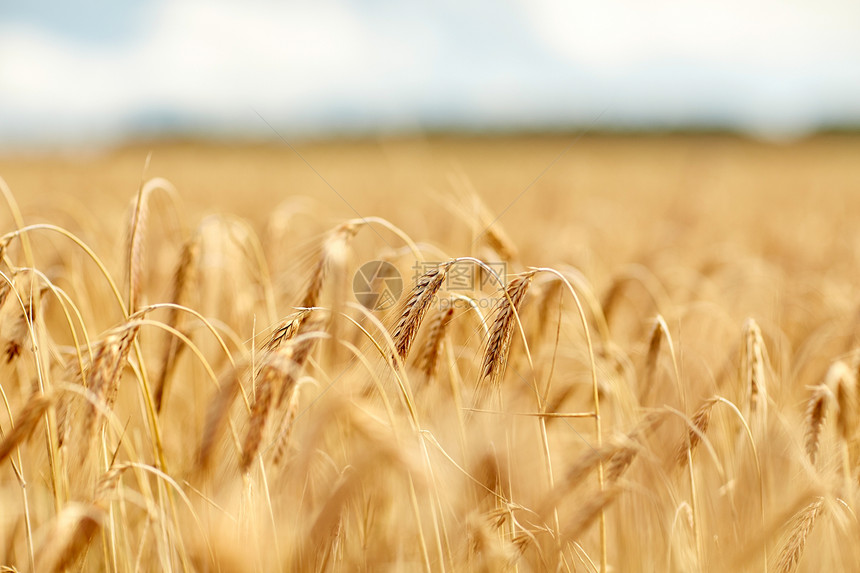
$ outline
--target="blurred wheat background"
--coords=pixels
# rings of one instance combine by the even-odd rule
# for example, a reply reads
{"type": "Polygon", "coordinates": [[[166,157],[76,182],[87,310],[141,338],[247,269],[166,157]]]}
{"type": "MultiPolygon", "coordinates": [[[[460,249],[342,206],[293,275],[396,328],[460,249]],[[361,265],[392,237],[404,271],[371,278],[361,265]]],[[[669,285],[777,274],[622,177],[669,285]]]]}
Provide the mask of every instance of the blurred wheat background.
{"type": "Polygon", "coordinates": [[[285,146],[179,142],[129,146],[81,157],[50,155],[0,160],[3,177],[2,436],[0,559],[10,570],[223,571],[320,570],[525,570],[784,571],[853,570],[860,558],[851,541],[858,533],[857,337],[859,236],[853,224],[860,184],[857,138],[831,134],[788,144],[759,143],[727,135],[673,136],[585,136],[534,182],[571,141],[564,137],[435,137],[319,142],[300,145],[303,160],[285,146]],[[371,313],[357,304],[350,288],[357,267],[371,260],[388,260],[400,270],[406,285],[398,307],[371,313]],[[413,281],[415,263],[465,258],[508,263],[507,291],[492,284],[463,293],[431,273],[413,281]]]}

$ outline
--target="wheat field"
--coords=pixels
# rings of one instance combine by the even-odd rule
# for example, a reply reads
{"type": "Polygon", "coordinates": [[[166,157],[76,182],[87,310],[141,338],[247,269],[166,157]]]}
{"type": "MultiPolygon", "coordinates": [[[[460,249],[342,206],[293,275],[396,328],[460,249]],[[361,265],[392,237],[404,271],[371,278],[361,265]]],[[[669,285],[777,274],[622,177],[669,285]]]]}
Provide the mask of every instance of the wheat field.
{"type": "Polygon", "coordinates": [[[0,156],[0,192],[0,571],[860,571],[858,380],[860,373],[860,138],[826,134],[788,144],[763,143],[725,135],[413,137],[266,145],[166,141],[92,151],[0,156]],[[402,291],[387,309],[367,309],[354,293],[356,271],[372,260],[392,264],[402,278],[402,291]]]}

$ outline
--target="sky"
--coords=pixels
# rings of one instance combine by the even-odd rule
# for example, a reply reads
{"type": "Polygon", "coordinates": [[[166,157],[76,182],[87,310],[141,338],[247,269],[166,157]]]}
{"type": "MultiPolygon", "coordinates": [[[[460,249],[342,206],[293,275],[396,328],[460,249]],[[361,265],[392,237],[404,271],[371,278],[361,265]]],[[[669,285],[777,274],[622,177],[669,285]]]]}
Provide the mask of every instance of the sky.
{"type": "Polygon", "coordinates": [[[163,135],[267,137],[275,130],[286,136],[429,131],[433,130],[656,129],[723,127],[766,137],[795,136],[823,128],[860,125],[860,2],[843,0],[723,0],[718,2],[659,0],[412,1],[354,0],[300,2],[201,0],[132,0],[124,2],[35,0],[14,3],[0,0],[0,146],[64,145],[163,135]]]}

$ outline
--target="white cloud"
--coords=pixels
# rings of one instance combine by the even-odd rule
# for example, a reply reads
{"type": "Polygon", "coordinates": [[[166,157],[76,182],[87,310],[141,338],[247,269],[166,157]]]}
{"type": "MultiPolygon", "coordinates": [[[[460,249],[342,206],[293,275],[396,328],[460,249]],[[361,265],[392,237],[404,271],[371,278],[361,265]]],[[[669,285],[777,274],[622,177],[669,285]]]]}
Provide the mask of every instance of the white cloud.
{"type": "Polygon", "coordinates": [[[606,0],[597,1],[543,0],[518,5],[441,3],[428,6],[326,0],[314,3],[180,0],[153,4],[147,25],[123,42],[114,44],[80,42],[32,24],[0,25],[0,141],[28,134],[79,137],[108,133],[148,114],[165,114],[168,122],[181,118],[209,125],[235,127],[246,122],[262,132],[251,107],[287,128],[331,127],[343,121],[368,126],[450,119],[474,124],[583,121],[608,104],[607,119],[640,123],[722,119],[753,127],[808,127],[822,120],[860,119],[860,5],[833,0],[818,3],[780,0],[701,2],[606,0]]]}
{"type": "Polygon", "coordinates": [[[577,63],[599,70],[622,70],[630,66],[660,59],[688,59],[708,65],[736,68],[754,66],[771,69],[826,63],[842,55],[852,54],[856,59],[860,44],[860,4],[839,1],[807,2],[778,0],[724,0],[717,2],[666,0],[643,2],[632,0],[603,0],[599,2],[572,2],[564,0],[542,0],[528,4],[528,12],[539,36],[559,53],[577,63]]]}

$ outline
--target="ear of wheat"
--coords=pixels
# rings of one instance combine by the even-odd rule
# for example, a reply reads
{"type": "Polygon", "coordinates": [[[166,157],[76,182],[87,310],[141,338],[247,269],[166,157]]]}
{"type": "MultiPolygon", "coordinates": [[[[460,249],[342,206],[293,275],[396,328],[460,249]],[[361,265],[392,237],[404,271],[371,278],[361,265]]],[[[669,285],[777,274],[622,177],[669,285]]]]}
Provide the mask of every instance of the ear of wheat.
{"type": "Polygon", "coordinates": [[[286,397],[293,394],[300,373],[313,348],[316,339],[315,330],[321,326],[319,319],[307,319],[299,328],[303,331],[286,344],[265,354],[257,376],[255,399],[252,405],[249,426],[243,445],[240,466],[243,471],[247,471],[259,450],[264,436],[267,423],[274,407],[279,407],[286,397]]]}
{"type": "Polygon", "coordinates": [[[482,379],[487,380],[492,386],[496,386],[501,381],[507,364],[513,333],[517,324],[517,313],[535,274],[535,271],[530,271],[511,280],[504,291],[504,297],[500,299],[489,335],[489,340],[482,364],[482,379]]]}
{"type": "Polygon", "coordinates": [[[676,449],[676,453],[675,458],[679,464],[683,464],[687,458],[687,451],[694,452],[702,437],[707,431],[710,424],[712,410],[719,401],[715,396],[705,401],[696,411],[692,416],[686,438],[676,449]]]}
{"type": "Polygon", "coordinates": [[[4,281],[0,289],[0,339],[5,341],[6,362],[11,362],[21,354],[22,349],[30,347],[31,326],[35,321],[37,312],[44,303],[42,296],[47,289],[39,284],[39,277],[31,270],[24,269],[14,273],[12,277],[12,285],[4,281]]]}
{"type": "Polygon", "coordinates": [[[95,439],[97,422],[100,417],[99,410],[99,404],[111,410],[117,397],[119,382],[133,343],[139,329],[136,325],[124,326],[122,331],[110,335],[100,342],[90,369],[87,384],[95,399],[96,403],[90,403],[84,425],[84,436],[88,436],[90,441],[95,439]]]}
{"type": "Polygon", "coordinates": [[[106,517],[105,511],[96,505],[86,503],[74,502],[65,506],[48,525],[49,531],[46,536],[44,546],[40,548],[36,565],[36,570],[41,571],[62,572],[76,566],[78,561],[87,549],[104,522],[106,517]]]}
{"type": "MultiPolygon", "coordinates": [[[[175,305],[183,305],[189,289],[193,283],[200,251],[200,236],[196,232],[183,244],[173,277],[169,299],[175,305]]],[[[162,408],[167,381],[181,349],[185,347],[178,338],[171,333],[165,333],[165,345],[161,362],[161,366],[153,388],[156,409],[159,414],[162,408]]],[[[167,325],[178,330],[182,314],[180,309],[171,306],[168,311],[167,325]]]]}
{"type": "Polygon", "coordinates": [[[447,276],[451,263],[447,263],[431,269],[424,273],[417,281],[401,310],[399,317],[392,331],[392,338],[394,342],[395,351],[401,360],[405,361],[423,318],[434,298],[441,288],[447,276]]]}
{"type": "Polygon", "coordinates": [[[311,310],[307,308],[304,308],[285,318],[275,329],[264,345],[263,349],[267,352],[272,352],[278,349],[284,343],[294,338],[307,317],[311,310]]]}
{"type": "Polygon", "coordinates": [[[358,231],[359,225],[350,222],[340,225],[330,232],[323,242],[322,251],[312,272],[311,277],[300,303],[301,308],[308,309],[318,306],[320,298],[326,278],[333,264],[338,263],[343,259],[349,242],[358,231]]]}
{"type": "Polygon", "coordinates": [[[197,456],[196,465],[198,471],[202,472],[208,468],[213,458],[218,440],[224,428],[228,425],[230,408],[235,398],[240,392],[240,382],[241,368],[233,365],[220,377],[218,390],[208,409],[204,426],[201,443],[197,456]]]}
{"type": "Polygon", "coordinates": [[[446,310],[437,312],[429,327],[426,341],[419,361],[421,369],[428,381],[434,378],[439,360],[439,355],[441,348],[448,326],[452,319],[454,314],[454,309],[450,308],[446,310]]]}
{"type": "Polygon", "coordinates": [[[857,411],[858,407],[855,372],[847,363],[839,360],[830,367],[825,378],[824,385],[828,387],[835,400],[836,410],[836,425],[840,438],[846,443],[851,442],[857,425],[857,411]]]}
{"type": "Polygon", "coordinates": [[[831,393],[829,389],[826,385],[820,384],[813,388],[809,399],[807,403],[806,416],[806,421],[805,450],[810,461],[814,465],[816,461],[820,441],[821,431],[826,417],[827,407],[831,393]]]}
{"type": "Polygon", "coordinates": [[[750,414],[757,427],[762,428],[766,425],[768,396],[767,392],[766,373],[764,354],[765,349],[761,330],[754,319],[748,318],[744,326],[742,364],[743,379],[749,394],[750,414]]]}
{"type": "Polygon", "coordinates": [[[664,333],[663,330],[663,321],[656,319],[652,328],[647,351],[642,384],[639,389],[639,399],[640,403],[645,403],[654,387],[659,356],[664,333]]]}
{"type": "MultiPolygon", "coordinates": [[[[843,571],[860,562],[856,522],[860,468],[860,297],[856,289],[860,242],[853,214],[860,212],[859,163],[860,137],[822,135],[778,146],[709,135],[701,153],[687,136],[583,139],[586,163],[557,162],[542,183],[544,198],[525,198],[506,214],[523,243],[510,241],[470,189],[427,201],[451,155],[463,160],[476,186],[506,193],[519,178],[513,155],[532,165],[559,141],[536,136],[515,150],[510,141],[440,137],[364,143],[352,158],[353,143],[307,142],[316,157],[348,158],[348,170],[337,175],[369,217],[335,222],[337,197],[298,198],[309,182],[286,169],[277,150],[183,142],[158,149],[158,168],[178,171],[188,197],[159,204],[156,188],[173,193],[162,179],[144,181],[130,202],[93,193],[137,183],[139,145],[68,159],[0,157],[0,167],[22,186],[21,206],[0,177],[0,573],[56,571],[581,571],[843,571]],[[429,269],[428,260],[444,261],[411,283],[388,316],[362,306],[360,260],[429,269]],[[687,189],[699,162],[721,183],[687,189]],[[475,271],[468,294],[457,293],[464,270],[475,271]],[[808,198],[809,181],[825,181],[828,192],[808,198]],[[369,168],[377,151],[391,177],[369,168]],[[372,207],[420,237],[369,213],[372,207]],[[496,267],[507,261],[505,283],[496,267]],[[602,308],[591,285],[601,285],[602,308]],[[233,212],[208,214],[232,203],[233,212]]],[[[368,287],[390,286],[383,272],[368,287]]]]}
{"type": "Polygon", "coordinates": [[[778,556],[776,567],[777,573],[790,573],[795,570],[805,549],[808,537],[824,508],[824,502],[823,498],[819,498],[802,509],[792,518],[788,534],[778,556]]]}
{"type": "Polygon", "coordinates": [[[666,417],[662,412],[652,412],[644,417],[642,421],[631,431],[627,434],[625,443],[609,457],[606,469],[606,483],[612,483],[618,481],[624,474],[633,462],[636,457],[645,447],[645,441],[659,426],[666,417]]]}
{"type": "Polygon", "coordinates": [[[0,443],[0,462],[3,462],[12,453],[15,448],[31,434],[44,414],[54,401],[50,396],[34,395],[29,400],[15,420],[15,425],[13,429],[5,435],[0,443]]]}

